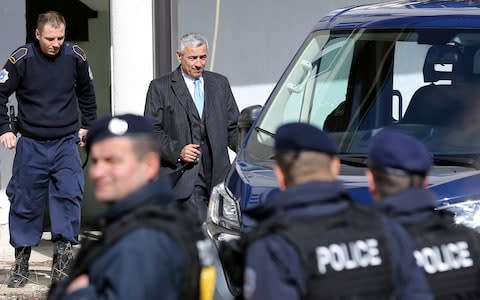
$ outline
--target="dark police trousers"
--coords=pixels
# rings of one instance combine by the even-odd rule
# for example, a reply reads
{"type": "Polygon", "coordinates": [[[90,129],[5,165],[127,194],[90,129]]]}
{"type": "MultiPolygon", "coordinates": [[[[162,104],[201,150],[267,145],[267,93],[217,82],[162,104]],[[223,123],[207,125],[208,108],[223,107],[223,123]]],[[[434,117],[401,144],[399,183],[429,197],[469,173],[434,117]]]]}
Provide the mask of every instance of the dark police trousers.
{"type": "Polygon", "coordinates": [[[50,214],[52,240],[65,240],[77,245],[80,226],[81,205],[83,197],[84,180],[78,148],[79,137],[76,133],[59,139],[42,141],[23,136],[18,139],[13,166],[12,177],[8,185],[6,192],[11,204],[9,218],[9,223],[11,242],[14,247],[36,246],[40,242],[43,231],[44,216],[47,200],[50,214]]]}

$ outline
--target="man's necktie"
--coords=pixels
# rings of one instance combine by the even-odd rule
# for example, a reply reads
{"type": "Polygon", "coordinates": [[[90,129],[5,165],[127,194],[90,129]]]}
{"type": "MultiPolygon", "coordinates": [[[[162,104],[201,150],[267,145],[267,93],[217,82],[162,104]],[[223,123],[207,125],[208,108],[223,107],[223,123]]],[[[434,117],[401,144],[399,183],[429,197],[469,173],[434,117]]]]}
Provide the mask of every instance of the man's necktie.
{"type": "Polygon", "coordinates": [[[197,77],[194,81],[194,101],[198,112],[200,116],[201,117],[202,117],[204,102],[204,95],[203,91],[201,87],[201,80],[198,78],[197,77]]]}

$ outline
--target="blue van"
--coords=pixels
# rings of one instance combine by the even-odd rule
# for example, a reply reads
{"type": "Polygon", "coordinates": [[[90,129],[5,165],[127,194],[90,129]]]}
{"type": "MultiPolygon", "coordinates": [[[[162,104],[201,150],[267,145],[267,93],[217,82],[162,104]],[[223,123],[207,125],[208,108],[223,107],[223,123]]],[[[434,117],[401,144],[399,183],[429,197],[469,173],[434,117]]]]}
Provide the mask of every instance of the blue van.
{"type": "Polygon", "coordinates": [[[341,177],[354,199],[366,204],[371,202],[364,174],[367,162],[367,147],[370,139],[383,128],[392,128],[414,136],[423,142],[433,154],[434,165],[429,178],[429,187],[439,199],[439,209],[450,209],[456,214],[456,221],[476,228],[480,223],[480,1],[395,1],[381,4],[351,7],[334,11],[320,20],[305,40],[281,77],[264,106],[249,107],[242,111],[239,124],[244,135],[240,149],[224,181],[213,189],[206,223],[208,232],[214,241],[226,240],[237,237],[239,232],[253,225],[241,214],[245,209],[261,204],[269,193],[278,186],[273,173],[273,137],[277,128],[286,122],[299,121],[311,123],[331,133],[338,142],[342,164],[341,177]]]}

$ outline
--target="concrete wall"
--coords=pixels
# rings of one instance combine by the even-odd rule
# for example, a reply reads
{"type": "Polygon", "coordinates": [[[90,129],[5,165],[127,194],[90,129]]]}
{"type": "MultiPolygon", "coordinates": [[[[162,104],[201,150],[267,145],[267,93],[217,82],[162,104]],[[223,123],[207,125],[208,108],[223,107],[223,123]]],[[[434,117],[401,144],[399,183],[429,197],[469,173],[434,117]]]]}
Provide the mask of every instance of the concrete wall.
{"type": "MultiPolygon", "coordinates": [[[[2,0],[2,5],[0,9],[0,40],[2,41],[0,44],[0,68],[2,68],[10,53],[17,47],[21,45],[25,42],[26,31],[25,18],[25,2],[16,0],[2,0]]],[[[5,193],[5,189],[11,176],[11,172],[14,154],[14,150],[9,150],[0,145],[0,242],[7,242],[9,238],[8,231],[8,218],[9,202],[5,193]]],[[[13,96],[10,99],[13,103],[17,103],[13,96]]]]}
{"type": "Polygon", "coordinates": [[[380,2],[373,0],[335,0],[331,1],[309,0],[294,1],[262,0],[229,1],[213,0],[204,0],[200,1],[186,0],[178,0],[177,16],[178,35],[193,31],[201,32],[206,35],[212,49],[216,16],[216,4],[220,3],[219,25],[216,43],[214,71],[220,72],[228,77],[232,86],[235,97],[240,108],[253,104],[263,104],[277,81],[302,42],[319,19],[330,11],[337,8],[365,3],[380,2]]]}

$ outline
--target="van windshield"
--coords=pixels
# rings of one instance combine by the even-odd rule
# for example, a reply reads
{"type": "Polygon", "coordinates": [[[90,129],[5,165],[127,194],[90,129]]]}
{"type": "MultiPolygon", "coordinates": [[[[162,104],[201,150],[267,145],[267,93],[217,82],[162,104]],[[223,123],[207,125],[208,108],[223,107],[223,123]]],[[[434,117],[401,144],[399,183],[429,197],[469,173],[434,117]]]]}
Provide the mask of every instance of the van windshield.
{"type": "Polygon", "coordinates": [[[248,158],[257,162],[272,160],[273,154],[273,134],[280,125],[288,122],[301,121],[313,124],[329,132],[336,138],[342,155],[366,155],[370,138],[385,127],[405,132],[423,141],[434,155],[452,158],[480,155],[480,140],[477,136],[480,129],[480,31],[463,29],[453,30],[370,30],[362,29],[355,31],[320,31],[312,34],[306,41],[278,83],[266,105],[247,144],[248,158]]]}

